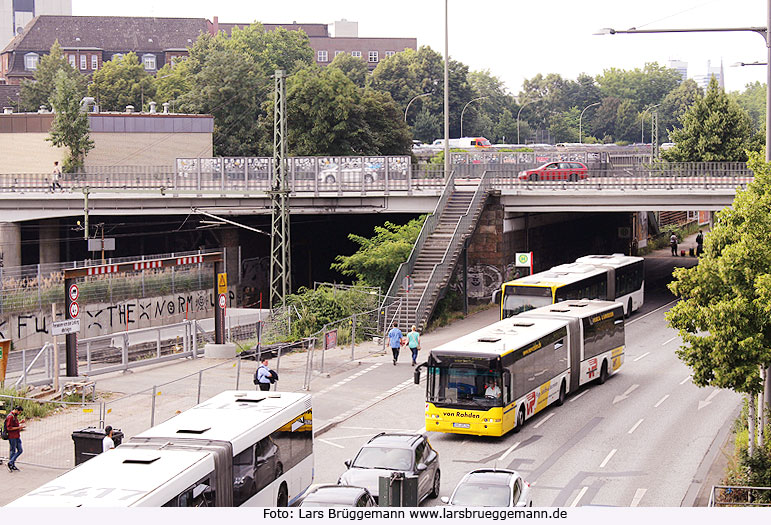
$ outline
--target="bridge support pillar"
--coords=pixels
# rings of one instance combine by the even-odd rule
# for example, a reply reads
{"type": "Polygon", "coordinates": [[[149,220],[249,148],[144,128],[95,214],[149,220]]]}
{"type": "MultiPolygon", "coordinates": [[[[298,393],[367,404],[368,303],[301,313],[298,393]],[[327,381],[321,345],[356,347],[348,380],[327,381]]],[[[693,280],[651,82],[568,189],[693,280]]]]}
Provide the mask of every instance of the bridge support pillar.
{"type": "Polygon", "coordinates": [[[21,231],[19,223],[9,222],[0,222],[0,267],[5,268],[21,266],[21,231]]]}
{"type": "Polygon", "coordinates": [[[60,232],[60,224],[58,219],[50,219],[52,220],[40,221],[39,232],[39,261],[40,265],[53,264],[60,262],[60,246],[59,242],[60,232]]]}

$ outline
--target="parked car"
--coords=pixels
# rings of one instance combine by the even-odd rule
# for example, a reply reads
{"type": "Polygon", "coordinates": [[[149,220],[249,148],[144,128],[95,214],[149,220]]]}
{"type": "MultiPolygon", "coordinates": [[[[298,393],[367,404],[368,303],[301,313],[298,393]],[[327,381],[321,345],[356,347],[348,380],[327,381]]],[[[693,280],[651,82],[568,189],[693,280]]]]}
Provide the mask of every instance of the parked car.
{"type": "Polygon", "coordinates": [[[319,171],[319,182],[329,184],[337,184],[338,180],[343,183],[360,183],[362,180],[366,183],[372,183],[380,178],[377,170],[379,166],[373,165],[368,165],[363,168],[359,167],[345,168],[339,168],[335,165],[331,165],[319,171]]]}
{"type": "Polygon", "coordinates": [[[531,492],[530,485],[522,479],[517,471],[503,469],[479,469],[467,473],[458,484],[450,497],[443,497],[441,502],[453,506],[476,507],[521,507],[532,506],[531,492]]]}
{"type": "Polygon", "coordinates": [[[375,502],[367,489],[362,487],[331,485],[320,485],[308,493],[302,501],[300,507],[372,507],[376,506],[375,502]]]}
{"type": "Polygon", "coordinates": [[[534,169],[521,171],[518,178],[524,181],[553,180],[563,180],[576,181],[586,179],[588,175],[588,168],[584,163],[570,161],[572,162],[552,162],[544,164],[534,169]]]}
{"type": "Polygon", "coordinates": [[[349,460],[344,463],[348,469],[338,480],[338,484],[365,487],[377,502],[379,494],[379,477],[389,477],[393,472],[402,472],[409,476],[413,475],[418,477],[418,496],[419,502],[428,497],[435,498],[439,495],[441,477],[438,454],[431,446],[426,436],[422,434],[380,433],[369,440],[359,451],[353,460],[349,460]]]}

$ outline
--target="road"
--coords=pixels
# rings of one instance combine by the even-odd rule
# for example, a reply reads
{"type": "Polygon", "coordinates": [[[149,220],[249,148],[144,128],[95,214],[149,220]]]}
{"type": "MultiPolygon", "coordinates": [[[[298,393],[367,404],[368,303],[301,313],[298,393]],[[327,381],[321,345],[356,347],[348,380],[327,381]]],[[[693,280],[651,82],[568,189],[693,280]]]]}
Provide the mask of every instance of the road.
{"type": "MultiPolygon", "coordinates": [[[[704,457],[721,428],[737,415],[740,397],[730,391],[697,388],[690,380],[689,371],[674,355],[680,341],[675,332],[665,325],[664,315],[674,302],[665,286],[674,265],[693,265],[695,259],[663,257],[646,259],[646,305],[627,322],[626,360],[621,370],[604,385],[587,386],[571,396],[563,407],[550,407],[528,422],[521,432],[494,439],[428,432],[430,441],[441,457],[442,495],[449,495],[464,473],[480,466],[518,469],[532,485],[534,504],[546,506],[680,506],[704,457]]],[[[316,483],[334,483],[345,468],[342,461],[352,458],[366,439],[381,431],[423,432],[424,385],[410,384],[411,369],[406,362],[394,368],[385,364],[374,367],[393,369],[391,374],[364,372],[344,383],[348,395],[361,389],[385,393],[373,406],[347,419],[316,438],[316,483]]],[[[319,392],[313,404],[327,404],[331,392],[319,392]]],[[[439,499],[424,503],[435,506],[439,499]]]]}

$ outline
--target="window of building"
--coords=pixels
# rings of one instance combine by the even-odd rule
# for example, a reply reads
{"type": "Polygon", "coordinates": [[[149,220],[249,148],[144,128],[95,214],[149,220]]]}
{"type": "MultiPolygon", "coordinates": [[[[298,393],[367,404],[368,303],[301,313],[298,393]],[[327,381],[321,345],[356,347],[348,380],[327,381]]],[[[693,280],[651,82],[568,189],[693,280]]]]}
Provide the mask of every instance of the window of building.
{"type": "Polygon", "coordinates": [[[386,58],[391,57],[395,54],[395,51],[386,51],[385,54],[386,58]]]}
{"type": "Polygon", "coordinates": [[[319,50],[317,53],[317,61],[320,62],[327,62],[328,60],[328,52],[325,50],[319,50]]]}
{"type": "Polygon", "coordinates": [[[97,70],[98,68],[98,56],[96,55],[91,55],[91,69],[93,70],[97,70]]]}
{"type": "Polygon", "coordinates": [[[351,56],[359,58],[361,58],[362,54],[361,51],[352,51],[351,54],[351,56]]]}
{"type": "Polygon", "coordinates": [[[87,56],[85,55],[80,55],[80,69],[82,70],[86,70],[87,68],[87,56]]]}
{"type": "Polygon", "coordinates": [[[123,54],[121,53],[116,53],[112,55],[111,60],[118,61],[123,57],[123,54]]]}
{"type": "Polygon", "coordinates": [[[68,54],[68,60],[71,67],[76,68],[76,56],[73,54],[68,54]]]}
{"type": "Polygon", "coordinates": [[[39,62],[40,56],[36,53],[27,53],[25,56],[25,70],[36,70],[39,62]]]}
{"type": "Polygon", "coordinates": [[[369,51],[368,56],[368,61],[372,63],[377,63],[378,61],[378,52],[376,51],[369,51]]]}
{"type": "Polygon", "coordinates": [[[337,50],[336,49],[334,56],[336,57],[341,54],[343,53],[343,51],[337,50]]]}
{"type": "Polygon", "coordinates": [[[146,70],[156,70],[156,56],[152,54],[146,54],[142,56],[144,68],[146,70]]]}

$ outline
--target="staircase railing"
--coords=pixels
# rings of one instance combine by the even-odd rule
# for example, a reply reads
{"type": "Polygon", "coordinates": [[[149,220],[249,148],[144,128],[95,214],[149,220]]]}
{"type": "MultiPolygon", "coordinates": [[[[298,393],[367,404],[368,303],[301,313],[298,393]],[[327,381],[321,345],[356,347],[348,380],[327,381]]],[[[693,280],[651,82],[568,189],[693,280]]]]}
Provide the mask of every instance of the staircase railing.
{"type": "Polygon", "coordinates": [[[478,208],[485,202],[490,186],[492,178],[486,170],[483,175],[466,212],[461,216],[440,262],[435,265],[431,273],[415,310],[415,323],[420,330],[424,329],[434,304],[430,302],[433,294],[433,290],[438,287],[452,269],[454,265],[454,254],[458,245],[467,234],[478,208]]]}
{"type": "Polygon", "coordinates": [[[427,239],[434,231],[439,221],[441,215],[454,190],[455,178],[455,173],[452,172],[445,186],[432,214],[427,217],[424,223],[407,260],[400,265],[385,296],[381,308],[394,301],[405,277],[411,274],[420,253],[427,239]]]}

